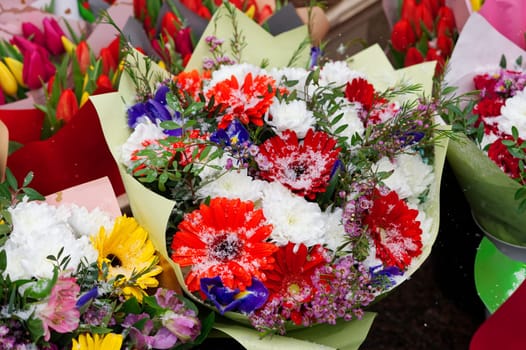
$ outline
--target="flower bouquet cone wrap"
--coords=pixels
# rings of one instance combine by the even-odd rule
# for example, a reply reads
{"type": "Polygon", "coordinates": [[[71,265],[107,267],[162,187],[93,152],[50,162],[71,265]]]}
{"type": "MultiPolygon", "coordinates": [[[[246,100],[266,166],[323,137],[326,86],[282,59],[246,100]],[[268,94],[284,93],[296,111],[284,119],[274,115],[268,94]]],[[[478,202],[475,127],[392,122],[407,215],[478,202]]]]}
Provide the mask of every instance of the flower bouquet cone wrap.
{"type": "MultiPolygon", "coordinates": [[[[167,249],[167,225],[171,214],[177,203],[151,191],[129,173],[122,163],[122,146],[129,138],[131,131],[126,121],[127,108],[132,104],[137,93],[135,86],[129,74],[123,74],[118,92],[91,97],[100,119],[107,144],[118,165],[134,216],[149,231],[156,246],[173,268],[185,292],[196,301],[203,302],[190,289],[185,281],[188,268],[182,269],[170,259],[170,255],[167,249]]],[[[216,323],[215,328],[231,336],[248,349],[260,349],[280,346],[292,349],[357,349],[366,337],[375,315],[366,311],[360,320],[353,320],[349,322],[338,320],[335,325],[317,324],[310,327],[287,326],[287,336],[276,335],[260,338],[261,333],[250,327],[247,316],[239,312],[228,311],[223,314],[228,318],[216,323]]],[[[420,84],[421,89],[410,95],[399,96],[399,104],[425,94],[430,94],[435,66],[434,62],[427,63],[396,71],[391,65],[379,47],[374,46],[350,59],[346,66],[362,71],[377,89],[386,88],[402,82],[420,84]]],[[[247,54],[240,59],[244,62],[261,63],[263,58],[269,58],[267,68],[287,66],[306,35],[306,28],[302,27],[273,38],[266,33],[256,24],[239,14],[237,18],[250,49],[242,52],[247,54]]],[[[425,214],[427,218],[426,239],[418,256],[414,258],[401,278],[391,286],[391,290],[408,277],[423,263],[430,252],[438,231],[440,178],[445,157],[446,145],[443,143],[435,145],[432,170],[433,180],[426,195],[425,214]]],[[[218,22],[213,19],[202,38],[207,38],[207,33],[226,38],[231,37],[232,23],[225,12],[216,12],[218,22]],[[213,23],[222,23],[215,28],[222,34],[214,30],[213,23]]],[[[208,53],[203,39],[197,46],[188,65],[189,68],[201,68],[202,60],[208,53]]],[[[169,78],[169,74],[152,64],[150,68],[152,88],[155,81],[169,78]]],[[[145,68],[145,63],[141,55],[132,54],[128,62],[139,71],[145,68]]],[[[308,50],[303,49],[294,62],[294,67],[304,67],[309,61],[308,50]]],[[[226,52],[232,52],[232,48],[227,48],[226,52]]]]}
{"type": "MultiPolygon", "coordinates": [[[[526,217],[518,211],[518,203],[514,196],[520,185],[514,181],[483,153],[477,145],[462,134],[450,140],[448,151],[448,159],[457,178],[471,207],[475,218],[485,231],[501,240],[515,245],[526,246],[526,217]]],[[[445,79],[447,84],[458,88],[457,93],[460,94],[474,90],[473,78],[477,75],[486,71],[498,70],[498,65],[503,54],[511,61],[525,54],[524,51],[503,36],[490,25],[481,15],[475,13],[470,16],[463,30],[453,53],[445,79]],[[480,40],[481,36],[485,38],[483,44],[480,40]]]]}

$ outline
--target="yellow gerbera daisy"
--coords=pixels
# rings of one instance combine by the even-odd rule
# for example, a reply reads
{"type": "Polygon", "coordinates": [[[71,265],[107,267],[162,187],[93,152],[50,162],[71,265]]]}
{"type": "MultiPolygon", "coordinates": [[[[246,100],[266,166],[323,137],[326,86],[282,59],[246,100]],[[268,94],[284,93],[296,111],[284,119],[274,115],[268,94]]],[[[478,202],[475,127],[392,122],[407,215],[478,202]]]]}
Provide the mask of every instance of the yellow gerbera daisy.
{"type": "Polygon", "coordinates": [[[116,285],[122,288],[125,296],[135,296],[140,302],[145,294],[144,290],[150,288],[158,286],[158,281],[155,276],[162,272],[162,268],[158,264],[159,260],[153,244],[149,239],[146,230],[139,225],[134,218],[129,218],[125,216],[117,217],[111,233],[107,234],[103,226],[98,234],[91,237],[92,242],[94,246],[98,251],[98,265],[101,270],[104,263],[108,268],[108,279],[112,279],[120,275],[124,277],[115,280],[116,285]]]}
{"type": "Polygon", "coordinates": [[[121,348],[123,341],[123,337],[121,334],[109,333],[104,335],[94,334],[85,333],[78,336],[78,340],[74,339],[72,341],[72,350],[117,350],[121,348]]]}

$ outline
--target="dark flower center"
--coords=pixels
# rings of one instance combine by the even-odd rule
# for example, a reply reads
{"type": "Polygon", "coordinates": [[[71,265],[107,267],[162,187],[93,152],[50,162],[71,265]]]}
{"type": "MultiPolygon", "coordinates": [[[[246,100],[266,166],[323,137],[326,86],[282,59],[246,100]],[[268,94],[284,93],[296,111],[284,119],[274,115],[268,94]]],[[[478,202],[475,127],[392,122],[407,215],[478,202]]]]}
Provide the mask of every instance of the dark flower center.
{"type": "Polygon", "coordinates": [[[122,265],[122,263],[120,259],[115,255],[112,254],[108,254],[107,259],[110,260],[110,265],[113,267],[117,267],[122,265]]]}
{"type": "Polygon", "coordinates": [[[217,238],[212,245],[211,250],[211,256],[218,260],[223,261],[231,260],[237,257],[240,251],[241,246],[240,242],[235,235],[224,235],[217,238]]]}

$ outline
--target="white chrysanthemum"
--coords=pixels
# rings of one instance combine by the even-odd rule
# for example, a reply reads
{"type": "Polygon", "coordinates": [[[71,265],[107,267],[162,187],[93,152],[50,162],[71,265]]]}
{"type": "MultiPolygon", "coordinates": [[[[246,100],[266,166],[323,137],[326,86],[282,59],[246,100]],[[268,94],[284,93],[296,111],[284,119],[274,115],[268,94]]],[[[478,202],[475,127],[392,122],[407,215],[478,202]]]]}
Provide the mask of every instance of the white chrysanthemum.
{"type": "Polygon", "coordinates": [[[254,76],[262,74],[268,74],[265,70],[255,65],[247,63],[241,63],[243,64],[229,65],[223,65],[217,70],[213,71],[210,81],[206,83],[205,91],[210,88],[214,86],[218,83],[227,79],[231,79],[232,76],[235,76],[237,80],[240,84],[244,81],[245,77],[250,73],[254,76]]]}
{"type": "Polygon", "coordinates": [[[290,91],[297,91],[299,94],[299,96],[303,96],[303,91],[305,91],[305,86],[309,71],[303,68],[294,68],[291,67],[287,68],[275,68],[271,69],[269,73],[275,80],[278,86],[286,87],[290,91]],[[292,86],[289,84],[294,81],[298,82],[292,86]],[[285,82],[288,82],[288,85],[285,85],[285,82]]]}
{"type": "MultiPolygon", "coordinates": [[[[238,161],[230,156],[226,151],[221,157],[206,161],[206,163],[202,164],[193,164],[197,168],[202,167],[202,169],[199,173],[200,178],[206,181],[210,181],[224,172],[230,159],[234,163],[238,161]]],[[[215,150],[215,146],[211,151],[212,154],[215,150]]]]}
{"type": "Polygon", "coordinates": [[[340,207],[331,212],[329,210],[325,213],[326,217],[327,226],[326,227],[326,234],[325,239],[326,245],[330,250],[335,251],[339,247],[343,245],[346,241],[347,235],[344,228],[342,221],[342,215],[343,211],[340,207]]]}
{"type": "Polygon", "coordinates": [[[318,244],[325,244],[324,240],[326,231],[326,218],[317,204],[307,201],[303,198],[294,194],[278,182],[266,183],[263,192],[263,200],[262,205],[264,214],[268,222],[273,225],[273,231],[270,237],[279,246],[285,245],[289,242],[300,244],[302,243],[309,247],[318,244]]]}
{"type": "Polygon", "coordinates": [[[379,160],[376,164],[377,171],[385,172],[394,171],[388,178],[383,180],[386,186],[397,192],[400,198],[410,201],[418,202],[418,196],[426,190],[434,180],[433,167],[425,163],[419,154],[399,154],[392,162],[386,157],[379,160]]]}
{"type": "Polygon", "coordinates": [[[506,100],[505,105],[501,109],[501,116],[494,118],[498,125],[500,131],[510,135],[512,134],[512,127],[514,126],[518,129],[519,135],[522,139],[526,139],[526,88],[524,90],[517,92],[516,95],[506,100]]]}
{"type": "Polygon", "coordinates": [[[107,232],[109,232],[113,229],[114,221],[106,213],[97,208],[91,211],[90,212],[87,208],[74,205],[70,207],[62,206],[58,209],[67,208],[70,213],[69,217],[67,218],[67,222],[76,234],[82,236],[88,236],[92,235],[100,230],[100,227],[104,227],[107,232]]]}
{"type": "Polygon", "coordinates": [[[360,118],[359,113],[361,110],[361,104],[349,103],[342,98],[338,99],[337,103],[340,103],[340,108],[333,114],[328,117],[330,122],[335,118],[341,114],[343,114],[342,118],[338,122],[331,126],[331,131],[334,133],[336,130],[344,125],[348,125],[345,129],[338,134],[338,136],[343,136],[348,138],[349,143],[350,143],[352,136],[357,133],[359,136],[363,136],[365,129],[363,122],[360,118]]]}
{"type": "MultiPolygon", "coordinates": [[[[39,278],[52,276],[53,265],[46,257],[50,255],[57,255],[62,247],[64,250],[62,256],[69,256],[71,260],[68,267],[75,269],[85,258],[89,264],[96,261],[98,254],[92,245],[88,236],[82,234],[87,231],[85,226],[78,231],[67,221],[71,218],[73,223],[80,224],[80,220],[70,210],[63,207],[58,208],[45,203],[31,202],[21,202],[14,208],[10,208],[14,228],[4,246],[8,261],[6,272],[13,279],[26,279],[34,276],[39,278]]],[[[100,219],[100,222],[110,222],[110,218],[100,219]]],[[[93,233],[99,232],[97,228],[93,233]]],[[[95,218],[98,214],[90,217],[95,218]]]]}
{"type": "Polygon", "coordinates": [[[346,84],[356,78],[365,78],[365,75],[363,73],[350,69],[348,65],[345,61],[334,61],[330,62],[327,62],[323,67],[320,73],[320,77],[319,82],[320,86],[341,86],[345,87],[345,83],[346,84]]]}
{"type": "Polygon", "coordinates": [[[431,231],[433,224],[433,218],[426,215],[425,211],[421,208],[417,206],[410,203],[407,204],[410,209],[414,209],[418,210],[418,214],[416,218],[416,221],[420,222],[420,227],[422,231],[422,233],[421,240],[424,247],[429,244],[432,237],[431,236],[431,231]]]}
{"type": "Polygon", "coordinates": [[[289,130],[294,130],[299,138],[304,138],[308,130],[314,125],[316,121],[313,115],[313,112],[307,109],[306,101],[300,100],[295,100],[288,103],[284,101],[280,102],[275,99],[269,110],[269,115],[267,116],[265,121],[276,130],[278,134],[288,129],[289,130]]]}
{"type": "Polygon", "coordinates": [[[148,120],[142,123],[138,124],[121,148],[121,158],[124,165],[128,168],[132,166],[131,157],[134,151],[144,148],[143,142],[149,140],[164,139],[167,135],[163,133],[163,129],[155,124],[148,120]]]}
{"type": "Polygon", "coordinates": [[[262,195],[263,181],[259,180],[255,180],[248,176],[246,168],[238,171],[232,170],[220,176],[215,180],[205,185],[197,190],[197,196],[201,198],[212,197],[223,197],[231,199],[239,198],[244,201],[250,201],[255,202],[261,199],[262,195]]]}

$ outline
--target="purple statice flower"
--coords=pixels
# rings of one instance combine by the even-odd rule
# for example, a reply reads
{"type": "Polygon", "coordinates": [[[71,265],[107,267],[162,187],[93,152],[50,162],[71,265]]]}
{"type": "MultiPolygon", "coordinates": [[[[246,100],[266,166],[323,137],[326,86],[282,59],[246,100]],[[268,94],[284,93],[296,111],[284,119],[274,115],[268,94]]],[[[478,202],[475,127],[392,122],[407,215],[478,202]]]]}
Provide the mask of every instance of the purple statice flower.
{"type": "Polygon", "coordinates": [[[245,314],[248,314],[262,307],[268,299],[269,293],[267,289],[262,282],[252,277],[252,283],[245,291],[241,292],[237,289],[231,289],[223,285],[221,278],[218,276],[213,278],[202,278],[200,281],[201,291],[206,295],[207,299],[214,304],[221,314],[223,314],[228,311],[238,311],[245,314]]]}

